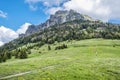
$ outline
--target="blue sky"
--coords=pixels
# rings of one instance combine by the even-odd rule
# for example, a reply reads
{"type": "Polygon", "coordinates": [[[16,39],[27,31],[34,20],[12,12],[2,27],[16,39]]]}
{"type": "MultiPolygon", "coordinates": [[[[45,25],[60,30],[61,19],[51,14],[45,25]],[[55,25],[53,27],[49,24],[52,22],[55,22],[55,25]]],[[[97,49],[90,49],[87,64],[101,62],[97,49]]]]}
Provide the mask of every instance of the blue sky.
{"type": "Polygon", "coordinates": [[[11,0],[13,1],[9,0],[1,0],[0,3],[0,10],[1,10],[7,13],[7,17],[5,18],[0,18],[0,26],[2,26],[2,25],[6,27],[8,27],[14,30],[17,30],[20,26],[26,22],[28,22],[34,24],[38,24],[45,21],[48,17],[48,15],[47,15],[42,11],[44,10],[33,11],[29,8],[29,4],[25,3],[25,1],[23,0],[11,0]]]}
{"type": "Polygon", "coordinates": [[[49,15],[54,14],[56,11],[61,10],[68,10],[72,9],[82,14],[88,15],[93,18],[101,20],[105,22],[109,22],[108,21],[112,23],[120,24],[120,11],[119,6],[120,0],[0,0],[0,46],[7,42],[16,38],[18,38],[18,35],[25,32],[27,29],[29,25],[34,24],[39,24],[46,21],[49,17],[49,15]]]}
{"type": "Polygon", "coordinates": [[[110,19],[109,22],[112,23],[116,24],[120,24],[120,19],[110,19]]]}

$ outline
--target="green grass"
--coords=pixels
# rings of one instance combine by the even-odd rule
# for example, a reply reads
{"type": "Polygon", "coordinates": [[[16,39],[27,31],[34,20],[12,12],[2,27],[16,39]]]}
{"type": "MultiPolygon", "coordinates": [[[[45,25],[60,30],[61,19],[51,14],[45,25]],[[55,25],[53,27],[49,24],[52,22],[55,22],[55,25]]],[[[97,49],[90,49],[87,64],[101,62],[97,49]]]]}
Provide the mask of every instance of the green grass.
{"type": "Polygon", "coordinates": [[[50,51],[47,50],[47,45],[44,45],[44,46],[40,48],[36,48],[32,49],[32,54],[30,54],[28,59],[22,59],[24,60],[16,59],[11,59],[4,63],[0,63],[0,77],[2,77],[15,74],[22,72],[28,71],[32,71],[31,73],[16,77],[14,77],[7,80],[120,80],[120,40],[113,40],[95,39],[91,39],[89,40],[85,40],[68,42],[66,41],[67,42],[58,43],[51,45],[52,50],[50,51]],[[59,50],[54,50],[54,47],[59,45],[63,43],[65,43],[69,46],[68,47],[67,49],[59,50]],[[115,45],[115,47],[112,46],[115,45]]]}

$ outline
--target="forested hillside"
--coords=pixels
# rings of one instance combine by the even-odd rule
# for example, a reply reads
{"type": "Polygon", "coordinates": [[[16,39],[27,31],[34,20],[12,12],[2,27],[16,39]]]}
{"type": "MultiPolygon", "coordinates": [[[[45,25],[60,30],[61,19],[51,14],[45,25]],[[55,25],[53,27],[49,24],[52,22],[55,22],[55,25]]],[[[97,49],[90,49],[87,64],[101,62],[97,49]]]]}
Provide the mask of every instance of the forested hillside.
{"type": "Polygon", "coordinates": [[[117,25],[109,23],[105,23],[98,21],[81,20],[76,20],[68,22],[58,25],[55,25],[48,28],[42,29],[38,32],[35,33],[28,36],[24,36],[12,41],[11,42],[6,44],[2,47],[0,48],[3,48],[10,49],[10,50],[15,48],[21,46],[25,45],[29,43],[39,43],[36,45],[51,44],[55,42],[55,41],[60,42],[68,40],[81,40],[86,39],[97,38],[114,39],[120,39],[120,25],[117,25]]]}

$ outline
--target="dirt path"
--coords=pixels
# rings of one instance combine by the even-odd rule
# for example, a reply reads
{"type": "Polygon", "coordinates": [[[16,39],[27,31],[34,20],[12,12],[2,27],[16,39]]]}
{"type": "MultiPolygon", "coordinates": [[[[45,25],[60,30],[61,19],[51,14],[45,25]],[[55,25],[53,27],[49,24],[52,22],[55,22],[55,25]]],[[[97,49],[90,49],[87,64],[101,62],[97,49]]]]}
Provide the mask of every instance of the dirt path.
{"type": "Polygon", "coordinates": [[[53,69],[56,67],[65,65],[71,63],[75,61],[79,61],[80,60],[75,60],[73,61],[72,61],[64,63],[56,64],[44,67],[33,70],[28,71],[19,73],[17,74],[13,74],[6,76],[0,78],[0,80],[9,79],[14,77],[18,77],[26,74],[29,74],[37,72],[40,70],[53,69]]]}
{"type": "Polygon", "coordinates": [[[24,72],[20,73],[7,76],[0,78],[0,80],[7,79],[14,77],[20,76],[34,72],[32,71],[27,71],[29,72],[24,72]]]}
{"type": "Polygon", "coordinates": [[[11,78],[21,76],[27,74],[33,73],[39,71],[37,70],[42,70],[54,68],[54,66],[48,66],[43,68],[42,68],[29,71],[23,72],[16,74],[9,75],[4,77],[1,77],[0,80],[8,79],[11,78]]]}

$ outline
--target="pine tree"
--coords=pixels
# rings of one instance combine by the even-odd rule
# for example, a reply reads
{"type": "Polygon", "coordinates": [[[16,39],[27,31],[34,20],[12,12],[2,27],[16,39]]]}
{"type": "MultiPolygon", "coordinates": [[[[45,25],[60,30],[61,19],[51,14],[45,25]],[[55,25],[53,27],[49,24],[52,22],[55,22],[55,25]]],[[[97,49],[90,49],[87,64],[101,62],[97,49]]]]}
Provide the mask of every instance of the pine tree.
{"type": "Polygon", "coordinates": [[[7,59],[11,59],[12,55],[11,52],[6,51],[7,59]]]}
{"type": "Polygon", "coordinates": [[[24,59],[28,57],[28,55],[26,51],[26,49],[21,49],[21,51],[19,53],[19,57],[20,59],[24,59]]]}
{"type": "Polygon", "coordinates": [[[14,50],[14,54],[15,58],[18,58],[18,53],[20,53],[16,50],[15,52],[14,50]]]}
{"type": "Polygon", "coordinates": [[[51,50],[51,48],[48,44],[48,50],[51,50]]]}
{"type": "Polygon", "coordinates": [[[0,52],[0,62],[1,64],[3,57],[2,59],[2,54],[0,52]]]}
{"type": "Polygon", "coordinates": [[[6,53],[3,53],[3,60],[2,58],[3,62],[6,62],[7,57],[6,53]]]}

